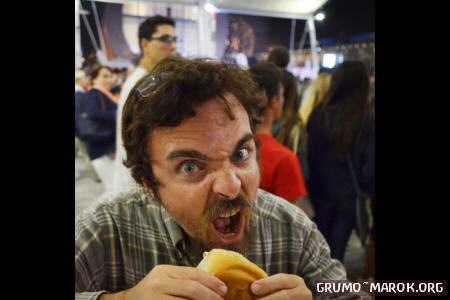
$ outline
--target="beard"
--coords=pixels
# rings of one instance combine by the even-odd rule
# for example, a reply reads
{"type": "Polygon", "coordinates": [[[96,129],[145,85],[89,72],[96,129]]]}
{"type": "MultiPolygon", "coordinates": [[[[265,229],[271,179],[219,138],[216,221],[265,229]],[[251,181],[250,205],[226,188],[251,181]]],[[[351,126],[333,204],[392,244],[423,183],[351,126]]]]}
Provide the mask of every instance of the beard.
{"type": "Polygon", "coordinates": [[[219,248],[227,250],[231,250],[243,254],[250,248],[256,236],[256,230],[255,226],[256,222],[253,221],[253,214],[251,213],[252,205],[248,197],[240,193],[234,200],[217,200],[207,208],[205,213],[196,230],[187,230],[183,227],[182,227],[186,242],[186,252],[190,258],[193,265],[197,265],[203,258],[203,254],[205,251],[209,251],[215,248],[219,248]],[[241,207],[241,218],[245,218],[248,222],[244,228],[244,233],[242,239],[235,243],[231,244],[222,244],[208,234],[208,230],[210,219],[231,208],[235,208],[237,207],[241,207]]]}

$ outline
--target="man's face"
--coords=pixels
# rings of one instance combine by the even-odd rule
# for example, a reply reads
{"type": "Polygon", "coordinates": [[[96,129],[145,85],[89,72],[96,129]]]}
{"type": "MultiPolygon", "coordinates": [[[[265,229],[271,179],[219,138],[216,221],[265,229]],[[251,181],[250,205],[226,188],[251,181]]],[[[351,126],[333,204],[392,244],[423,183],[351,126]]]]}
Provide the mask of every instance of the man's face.
{"type": "MultiPolygon", "coordinates": [[[[154,39],[150,40],[144,39],[144,43],[142,44],[144,55],[148,57],[152,61],[156,63],[168,56],[175,54],[176,46],[175,42],[168,43],[158,40],[154,39]]],[[[175,37],[175,29],[173,26],[166,24],[161,24],[156,27],[156,30],[150,38],[159,38],[165,36],[175,37]]]]}
{"type": "Polygon", "coordinates": [[[249,117],[241,103],[231,94],[225,95],[235,119],[231,120],[225,109],[225,104],[218,97],[199,105],[195,110],[196,116],[185,119],[178,127],[160,127],[154,130],[149,138],[154,176],[160,184],[158,191],[162,204],[184,230],[190,238],[202,242],[208,249],[217,248],[241,249],[248,237],[246,233],[249,222],[251,207],[256,196],[260,177],[255,144],[249,122],[249,117]]]}

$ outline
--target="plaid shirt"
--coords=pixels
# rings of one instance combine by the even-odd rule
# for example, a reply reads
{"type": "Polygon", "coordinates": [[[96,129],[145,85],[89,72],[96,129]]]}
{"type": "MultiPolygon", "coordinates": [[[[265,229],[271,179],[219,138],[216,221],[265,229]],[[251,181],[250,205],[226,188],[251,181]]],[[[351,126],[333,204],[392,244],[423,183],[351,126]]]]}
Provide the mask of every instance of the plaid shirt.
{"type": "MultiPolygon", "coordinates": [[[[181,229],[167,211],[144,190],[140,188],[131,193],[121,194],[113,199],[103,201],[93,210],[86,210],[76,219],[75,234],[75,285],[76,299],[95,299],[104,292],[116,292],[133,287],[140,281],[158,264],[167,264],[183,266],[193,266],[189,257],[184,250],[185,246],[181,229]]],[[[309,289],[313,292],[314,282],[319,279],[346,279],[346,273],[342,264],[338,261],[330,258],[330,249],[314,223],[297,207],[278,197],[259,189],[253,208],[253,217],[252,224],[257,227],[257,233],[250,250],[244,256],[264,269],[269,276],[278,273],[296,274],[303,278],[309,289]]]]}

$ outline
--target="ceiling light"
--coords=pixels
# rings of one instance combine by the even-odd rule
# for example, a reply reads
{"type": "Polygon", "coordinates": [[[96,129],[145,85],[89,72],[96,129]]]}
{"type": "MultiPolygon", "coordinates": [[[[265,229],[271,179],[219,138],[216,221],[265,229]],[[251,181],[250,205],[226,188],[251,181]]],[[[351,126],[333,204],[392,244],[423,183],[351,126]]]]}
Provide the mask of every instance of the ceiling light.
{"type": "Polygon", "coordinates": [[[314,20],[320,21],[324,20],[325,16],[326,15],[322,12],[320,12],[316,14],[314,18],[316,19],[314,20]]]}
{"type": "Polygon", "coordinates": [[[212,13],[214,13],[218,10],[217,9],[214,5],[210,3],[207,3],[204,5],[204,9],[209,12],[212,13]]]}

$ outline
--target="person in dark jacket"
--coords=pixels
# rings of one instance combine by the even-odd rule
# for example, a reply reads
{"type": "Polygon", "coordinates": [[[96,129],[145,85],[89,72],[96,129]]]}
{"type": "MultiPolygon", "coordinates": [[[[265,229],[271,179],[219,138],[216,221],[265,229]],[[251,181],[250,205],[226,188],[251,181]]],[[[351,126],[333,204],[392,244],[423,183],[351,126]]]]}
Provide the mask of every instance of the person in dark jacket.
{"type": "MultiPolygon", "coordinates": [[[[84,161],[89,168],[95,175],[96,181],[100,180],[99,179],[90,161],[87,151],[85,142],[80,138],[78,130],[77,121],[81,117],[82,111],[82,100],[84,96],[89,85],[89,81],[84,70],[80,69],[76,69],[75,72],[75,134],[75,158],[79,157],[84,160],[84,161]]],[[[76,169],[75,174],[75,178],[79,178],[80,174],[76,169]]]]}
{"type": "Polygon", "coordinates": [[[353,164],[358,182],[362,191],[369,194],[374,200],[374,165],[375,131],[375,113],[370,101],[369,77],[363,63],[355,61],[346,61],[341,64],[333,71],[329,90],[325,95],[322,102],[313,110],[307,123],[308,141],[308,155],[309,177],[307,184],[309,195],[316,213],[314,220],[330,246],[332,257],[342,261],[351,232],[356,227],[356,191],[352,178],[347,159],[348,153],[353,164]]]}
{"type": "Polygon", "coordinates": [[[91,83],[92,87],[87,94],[85,101],[87,115],[92,119],[103,124],[105,131],[111,132],[111,137],[102,141],[86,141],[88,154],[97,173],[104,185],[107,192],[112,189],[114,177],[114,163],[116,146],[115,141],[116,115],[117,105],[111,92],[113,81],[112,72],[108,66],[98,65],[93,67],[90,73],[91,83]]]}
{"type": "MultiPolygon", "coordinates": [[[[86,87],[88,84],[88,78],[83,70],[80,69],[76,69],[75,72],[75,120],[79,114],[80,116],[81,114],[81,106],[83,95],[84,95],[86,91],[86,87]]],[[[75,135],[77,138],[78,134],[77,129],[75,126],[75,135]]]]}

